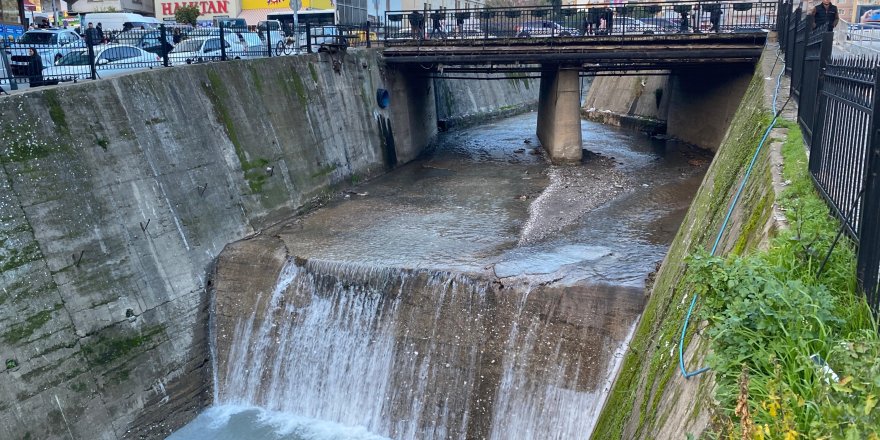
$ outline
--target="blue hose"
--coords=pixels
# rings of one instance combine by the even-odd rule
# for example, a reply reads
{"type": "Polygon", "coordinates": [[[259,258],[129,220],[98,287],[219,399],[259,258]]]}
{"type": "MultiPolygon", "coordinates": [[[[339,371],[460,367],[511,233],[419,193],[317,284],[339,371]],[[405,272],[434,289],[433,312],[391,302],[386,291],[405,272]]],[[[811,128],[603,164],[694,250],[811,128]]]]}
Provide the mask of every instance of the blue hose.
{"type": "MultiPolygon", "coordinates": [[[[742,193],[760,153],[771,131],[775,125],[780,113],[777,109],[777,100],[782,76],[784,72],[784,62],[778,76],[772,102],[774,117],[765,132],[754,154],[738,189],[731,204],[711,250],[711,255],[715,255],[721,239],[731,217],[733,211],[742,193]]],[[[691,372],[688,372],[684,364],[684,342],[691,315],[697,301],[698,295],[694,294],[685,318],[679,343],[679,364],[681,372],[684,378],[689,378],[703,373],[709,370],[707,366],[691,372]]]]}

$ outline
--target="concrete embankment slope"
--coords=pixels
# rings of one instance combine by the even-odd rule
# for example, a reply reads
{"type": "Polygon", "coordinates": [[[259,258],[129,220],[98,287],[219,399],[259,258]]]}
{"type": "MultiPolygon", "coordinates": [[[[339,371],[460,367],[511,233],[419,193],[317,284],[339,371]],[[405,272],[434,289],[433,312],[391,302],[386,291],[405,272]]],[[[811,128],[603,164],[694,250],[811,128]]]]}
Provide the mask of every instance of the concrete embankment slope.
{"type": "Polygon", "coordinates": [[[205,273],[223,247],[301,210],[336,188],[379,174],[416,156],[436,133],[433,85],[403,73],[386,70],[375,52],[359,51],[340,56],[318,55],[233,62],[157,70],[108,80],[37,90],[0,99],[0,361],[0,438],[80,439],[161,438],[190,419],[212,399],[205,273]],[[391,90],[391,105],[383,111],[376,103],[376,88],[391,90]]]}
{"type": "MultiPolygon", "coordinates": [[[[775,58],[773,51],[768,51],[756,70],[709,170],[654,281],[645,310],[636,329],[631,345],[592,438],[600,439],[680,439],[694,433],[697,438],[710,422],[713,385],[711,372],[688,379],[683,378],[679,369],[678,344],[685,315],[693,293],[685,279],[686,256],[700,249],[711,249],[739,185],[763,134],[772,118],[766,87],[770,68],[775,58]]],[[[769,144],[763,148],[719,245],[717,254],[741,253],[757,247],[774,227],[772,212],[775,199],[769,144]]],[[[707,348],[705,342],[689,335],[685,360],[690,372],[702,366],[707,348]]],[[[691,327],[699,327],[698,319],[692,319],[691,327]]]]}

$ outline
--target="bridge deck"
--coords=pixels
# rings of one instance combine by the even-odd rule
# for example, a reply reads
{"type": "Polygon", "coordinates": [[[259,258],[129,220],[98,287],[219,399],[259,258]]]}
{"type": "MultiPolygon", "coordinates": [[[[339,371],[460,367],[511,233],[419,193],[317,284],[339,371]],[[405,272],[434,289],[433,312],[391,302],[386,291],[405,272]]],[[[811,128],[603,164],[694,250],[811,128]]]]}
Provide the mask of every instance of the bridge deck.
{"type": "Polygon", "coordinates": [[[523,70],[539,70],[539,64],[562,64],[580,66],[582,70],[605,71],[642,69],[665,69],[693,65],[724,63],[755,63],[760,56],[767,37],[767,32],[748,33],[721,33],[608,36],[535,38],[442,39],[398,42],[382,51],[387,63],[404,64],[412,63],[480,67],[515,64],[523,65],[523,70]]]}

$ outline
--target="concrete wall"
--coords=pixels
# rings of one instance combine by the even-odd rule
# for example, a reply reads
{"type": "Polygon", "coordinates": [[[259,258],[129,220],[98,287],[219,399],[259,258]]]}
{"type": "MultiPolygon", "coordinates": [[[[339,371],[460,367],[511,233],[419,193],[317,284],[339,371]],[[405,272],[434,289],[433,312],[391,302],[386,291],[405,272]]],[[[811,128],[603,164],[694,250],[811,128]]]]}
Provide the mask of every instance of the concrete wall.
{"type": "MultiPolygon", "coordinates": [[[[437,117],[444,128],[451,128],[464,122],[473,123],[489,118],[522,112],[524,110],[534,108],[538,98],[539,80],[529,78],[524,75],[508,74],[505,79],[497,80],[482,80],[468,81],[446,80],[435,80],[435,86],[437,117]],[[497,106],[501,102],[506,102],[504,106],[497,106]]],[[[478,74],[456,74],[457,77],[471,77],[478,78],[478,74]]]]}
{"type": "MultiPolygon", "coordinates": [[[[753,71],[749,84],[710,168],[651,287],[650,297],[636,330],[620,371],[592,438],[597,439],[663,439],[684,438],[690,433],[697,439],[710,422],[713,388],[711,372],[685,380],[678,369],[678,343],[686,312],[693,292],[685,280],[686,256],[700,249],[711,249],[733,197],[758,144],[771,119],[764,78],[767,73],[760,68],[753,71]]],[[[763,149],[719,246],[718,254],[741,253],[758,246],[774,226],[771,214],[776,196],[772,184],[769,142],[763,149]]],[[[707,347],[698,336],[688,337],[685,362],[690,372],[702,366],[707,347]]],[[[765,52],[762,62],[767,71],[775,58],[773,50],[765,52]]],[[[690,114],[690,120],[699,118],[700,113],[690,114]]],[[[698,326],[697,319],[692,318],[691,327],[698,326]]]]}
{"type": "Polygon", "coordinates": [[[748,65],[723,65],[721,66],[704,66],[699,68],[675,70],[671,73],[669,88],[670,100],[667,121],[667,135],[715,151],[723,139],[752,77],[754,66],[748,65]]]}
{"type": "Polygon", "coordinates": [[[607,76],[596,77],[587,91],[582,108],[582,114],[589,120],[611,125],[636,128],[665,126],[669,107],[669,76],[661,72],[657,75],[607,76]]]}
{"type": "MultiPolygon", "coordinates": [[[[189,420],[211,400],[205,275],[225,244],[243,238],[318,202],[335,188],[382,173],[416,155],[433,135],[433,109],[414,115],[399,97],[399,72],[386,72],[374,52],[356,51],[343,56],[312,55],[163,69],[102,81],[42,89],[0,98],[0,327],[0,438],[79,439],[160,438],[189,420]],[[392,89],[392,105],[384,111],[375,104],[376,88],[392,89]]],[[[432,109],[431,87],[408,107],[432,109]]]]}

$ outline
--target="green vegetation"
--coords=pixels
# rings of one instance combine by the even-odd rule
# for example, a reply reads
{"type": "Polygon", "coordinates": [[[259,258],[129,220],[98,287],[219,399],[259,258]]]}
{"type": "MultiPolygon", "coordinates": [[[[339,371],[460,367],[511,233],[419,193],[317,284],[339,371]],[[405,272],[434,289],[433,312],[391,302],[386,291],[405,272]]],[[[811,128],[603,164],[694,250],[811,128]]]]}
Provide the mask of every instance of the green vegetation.
{"type": "Polygon", "coordinates": [[[310,177],[314,178],[318,178],[323,177],[328,175],[338,168],[338,164],[328,164],[323,166],[313,173],[310,177]]]}
{"type": "Polygon", "coordinates": [[[8,249],[8,252],[6,256],[0,255],[0,273],[10,271],[31,262],[37,261],[43,258],[41,251],[37,242],[32,240],[29,244],[20,249],[16,248],[8,249]]]}
{"type": "Polygon", "coordinates": [[[231,115],[224,102],[229,99],[226,89],[217,73],[213,71],[208,71],[209,84],[203,86],[206,94],[212,102],[219,119],[226,129],[228,137],[233,145],[236,155],[241,164],[244,177],[253,193],[260,193],[267,178],[264,168],[270,163],[267,159],[260,158],[249,160],[241,144],[233,121],[231,115]]]}
{"type": "Polygon", "coordinates": [[[18,365],[18,361],[15,359],[8,359],[5,361],[6,369],[13,369],[17,367],[18,365]]]}
{"type": "Polygon", "coordinates": [[[63,308],[62,304],[55,304],[52,309],[44,310],[36,314],[26,318],[24,323],[12,326],[9,331],[2,335],[2,339],[8,344],[16,344],[30,337],[35,331],[43,326],[51,319],[54,312],[63,308]]]}
{"type": "Polygon", "coordinates": [[[69,127],[66,120],[65,114],[59,101],[57,91],[54,89],[48,89],[43,92],[49,111],[50,116],[52,120],[62,133],[69,134],[69,127]]]}
{"type": "Polygon", "coordinates": [[[722,411],[721,435],[737,438],[818,438],[880,439],[880,408],[876,408],[880,394],[880,338],[870,312],[854,282],[855,265],[852,245],[845,241],[838,243],[823,271],[819,274],[819,268],[833,241],[840,224],[828,214],[828,208],[815,192],[808,173],[799,130],[792,123],[783,152],[785,160],[784,178],[791,181],[780,200],[791,226],[774,238],[768,250],[741,257],[722,258],[696,254],[689,259],[689,280],[703,297],[702,315],[709,323],[707,333],[713,350],[706,360],[715,373],[716,398],[722,411]]]}
{"type": "Polygon", "coordinates": [[[194,5],[182,5],[175,11],[174,15],[176,23],[185,24],[189,24],[193,26],[197,26],[197,20],[200,14],[200,10],[199,7],[193,4],[194,5]]]}
{"type": "Polygon", "coordinates": [[[136,349],[149,343],[158,335],[164,332],[164,326],[159,325],[147,328],[138,334],[130,337],[110,337],[100,336],[95,340],[83,345],[82,351],[92,366],[101,366],[109,364],[124,357],[136,349]]]}

